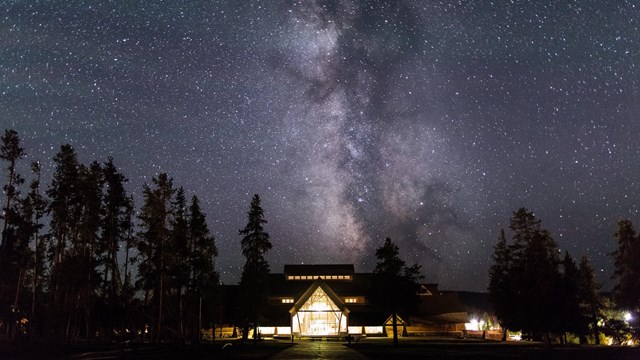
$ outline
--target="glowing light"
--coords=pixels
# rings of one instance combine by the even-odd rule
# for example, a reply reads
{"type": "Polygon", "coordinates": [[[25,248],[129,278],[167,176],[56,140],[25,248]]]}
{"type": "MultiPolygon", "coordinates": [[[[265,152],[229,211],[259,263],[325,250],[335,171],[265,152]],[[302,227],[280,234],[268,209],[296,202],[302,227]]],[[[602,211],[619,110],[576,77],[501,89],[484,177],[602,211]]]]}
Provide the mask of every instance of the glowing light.
{"type": "Polygon", "coordinates": [[[629,322],[633,320],[633,317],[630,312],[625,312],[623,316],[624,316],[624,320],[627,322],[629,322]]]}

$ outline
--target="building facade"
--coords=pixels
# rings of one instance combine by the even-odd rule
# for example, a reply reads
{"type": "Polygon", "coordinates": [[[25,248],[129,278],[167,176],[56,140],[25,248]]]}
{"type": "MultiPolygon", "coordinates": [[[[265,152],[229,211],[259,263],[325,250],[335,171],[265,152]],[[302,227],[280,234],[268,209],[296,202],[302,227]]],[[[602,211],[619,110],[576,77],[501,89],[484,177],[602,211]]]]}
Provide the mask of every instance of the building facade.
{"type": "MultiPolygon", "coordinates": [[[[290,337],[343,337],[348,335],[357,336],[388,336],[391,332],[391,315],[368,301],[367,295],[374,284],[372,273],[356,273],[352,264],[324,264],[322,265],[285,265],[284,272],[271,274],[269,286],[269,305],[259,329],[261,336],[290,337]]],[[[455,293],[438,291],[436,284],[422,284],[419,305],[409,314],[400,314],[400,331],[402,335],[461,334],[468,317],[464,306],[455,293]]]]}

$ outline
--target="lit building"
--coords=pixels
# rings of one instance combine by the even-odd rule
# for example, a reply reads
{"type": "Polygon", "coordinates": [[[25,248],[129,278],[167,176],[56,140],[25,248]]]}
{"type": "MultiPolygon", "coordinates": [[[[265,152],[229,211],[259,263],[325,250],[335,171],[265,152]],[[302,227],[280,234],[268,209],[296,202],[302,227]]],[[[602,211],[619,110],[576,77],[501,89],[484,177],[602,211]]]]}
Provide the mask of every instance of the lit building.
{"type": "MultiPolygon", "coordinates": [[[[283,273],[270,274],[269,291],[269,304],[260,328],[261,336],[290,337],[343,337],[347,335],[358,336],[387,336],[392,334],[391,323],[391,314],[368,302],[367,295],[373,285],[373,273],[355,273],[353,265],[340,264],[330,265],[285,265],[283,273]]],[[[424,284],[421,288],[419,305],[409,314],[400,314],[398,333],[402,335],[461,334],[468,319],[467,313],[464,306],[455,293],[438,291],[436,284],[424,284]]]]}

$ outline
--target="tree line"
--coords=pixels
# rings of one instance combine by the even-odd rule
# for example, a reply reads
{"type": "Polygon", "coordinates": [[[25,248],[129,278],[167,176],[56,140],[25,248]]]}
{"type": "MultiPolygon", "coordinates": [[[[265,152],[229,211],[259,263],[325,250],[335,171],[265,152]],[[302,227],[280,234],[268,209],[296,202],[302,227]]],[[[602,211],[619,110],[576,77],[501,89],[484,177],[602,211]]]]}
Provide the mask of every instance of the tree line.
{"type": "Polygon", "coordinates": [[[25,189],[25,177],[18,171],[20,162],[26,155],[16,130],[5,130],[0,146],[0,159],[6,164],[0,252],[0,330],[10,339],[25,337],[70,342],[112,339],[143,336],[150,342],[169,338],[198,338],[203,319],[213,319],[216,306],[216,287],[220,280],[213,264],[218,251],[197,195],[188,200],[183,187],[176,188],[168,174],[159,174],[143,187],[141,210],[136,214],[133,197],[124,189],[127,179],[118,169],[111,157],[101,164],[97,160],[87,164],[80,163],[72,146],[63,144],[53,159],[55,170],[49,185],[41,184],[41,166],[37,161],[31,164],[31,181],[25,189]]]}
{"type": "Polygon", "coordinates": [[[638,328],[631,326],[630,320],[638,316],[640,309],[640,238],[636,235],[631,221],[625,219],[618,222],[614,237],[619,247],[612,255],[616,264],[613,279],[618,280],[611,297],[600,292],[601,285],[597,281],[592,267],[587,257],[583,256],[577,264],[569,252],[561,253],[551,234],[529,210],[522,208],[514,212],[510,221],[511,239],[507,240],[504,229],[500,231],[498,242],[494,247],[493,262],[489,272],[489,291],[496,315],[506,338],[507,330],[521,331],[529,338],[542,339],[549,345],[553,338],[565,343],[569,335],[576,337],[581,344],[592,343],[599,344],[603,332],[621,342],[623,338],[638,337],[638,328]],[[626,312],[627,319],[622,318],[626,312]]]}

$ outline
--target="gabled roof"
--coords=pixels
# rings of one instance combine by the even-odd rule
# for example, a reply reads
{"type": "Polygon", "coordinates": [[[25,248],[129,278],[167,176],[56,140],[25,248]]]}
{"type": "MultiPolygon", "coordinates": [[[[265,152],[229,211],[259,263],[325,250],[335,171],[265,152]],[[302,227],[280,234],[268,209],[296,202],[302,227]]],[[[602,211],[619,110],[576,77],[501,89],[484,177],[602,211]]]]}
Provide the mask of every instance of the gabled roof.
{"type": "Polygon", "coordinates": [[[326,283],[325,281],[319,279],[314,281],[308,289],[303,294],[289,311],[289,313],[293,314],[299,311],[301,308],[318,288],[322,289],[333,303],[342,311],[347,313],[350,311],[341,300],[335,293],[326,283]]]}
{"type": "Polygon", "coordinates": [[[297,264],[293,265],[289,264],[284,266],[284,275],[349,275],[353,275],[355,271],[353,264],[303,264],[305,265],[297,264]]]}

